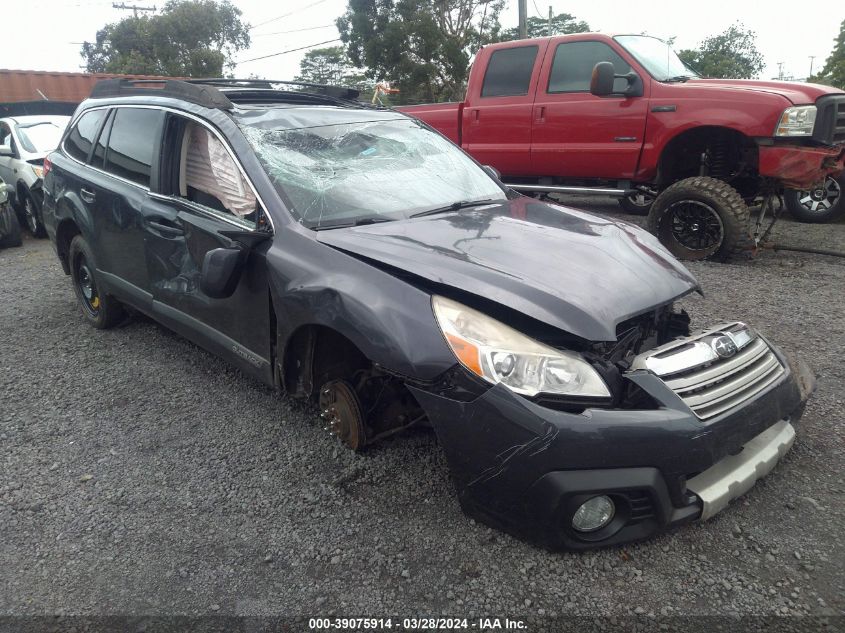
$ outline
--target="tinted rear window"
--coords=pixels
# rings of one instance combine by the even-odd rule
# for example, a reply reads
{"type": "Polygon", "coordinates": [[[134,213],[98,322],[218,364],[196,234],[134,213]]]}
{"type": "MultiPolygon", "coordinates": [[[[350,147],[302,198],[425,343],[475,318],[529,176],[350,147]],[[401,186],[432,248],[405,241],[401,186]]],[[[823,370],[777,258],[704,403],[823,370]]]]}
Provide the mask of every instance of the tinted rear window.
{"type": "Polygon", "coordinates": [[[497,50],[491,55],[484,78],[481,97],[509,96],[524,95],[528,94],[531,77],[538,51],[538,46],[527,46],[497,50]]]}
{"type": "Polygon", "coordinates": [[[133,108],[118,108],[115,113],[108,141],[105,169],[111,173],[144,186],[150,187],[151,170],[154,154],[159,143],[164,114],[161,110],[133,108]]]}
{"type": "Polygon", "coordinates": [[[69,155],[83,162],[87,160],[89,154],[97,132],[108,110],[101,109],[88,112],[82,115],[64,142],[65,149],[69,155]]]}

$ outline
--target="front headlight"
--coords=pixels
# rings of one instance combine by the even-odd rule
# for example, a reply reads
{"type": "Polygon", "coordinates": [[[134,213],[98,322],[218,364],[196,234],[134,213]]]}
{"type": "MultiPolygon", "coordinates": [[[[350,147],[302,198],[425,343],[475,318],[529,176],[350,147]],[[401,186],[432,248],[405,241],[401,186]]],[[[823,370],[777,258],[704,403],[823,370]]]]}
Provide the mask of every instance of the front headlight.
{"type": "Polygon", "coordinates": [[[32,169],[38,179],[43,179],[44,174],[44,170],[42,166],[36,165],[31,165],[32,169]]]}
{"type": "Polygon", "coordinates": [[[775,132],[775,136],[812,136],[816,118],[817,108],[813,105],[807,105],[805,106],[796,106],[787,108],[783,113],[777,126],[775,132]]]}
{"type": "Polygon", "coordinates": [[[576,353],[561,351],[543,344],[473,309],[441,296],[434,296],[432,300],[433,310],[439,325],[452,351],[464,367],[492,384],[501,383],[517,393],[533,396],[539,393],[607,398],[611,395],[606,385],[594,368],[576,353]]]}

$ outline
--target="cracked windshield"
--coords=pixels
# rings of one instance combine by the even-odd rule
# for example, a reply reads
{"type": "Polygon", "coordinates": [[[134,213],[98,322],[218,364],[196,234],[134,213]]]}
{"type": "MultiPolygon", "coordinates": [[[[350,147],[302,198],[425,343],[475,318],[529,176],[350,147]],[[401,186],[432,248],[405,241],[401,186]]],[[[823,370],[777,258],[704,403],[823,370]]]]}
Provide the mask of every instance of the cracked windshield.
{"type": "Polygon", "coordinates": [[[414,214],[459,203],[505,199],[505,193],[481,168],[445,139],[416,122],[404,118],[328,125],[297,129],[265,129],[273,124],[263,120],[260,125],[242,124],[242,130],[256,151],[264,167],[298,221],[310,228],[328,228],[407,218],[414,214]]]}

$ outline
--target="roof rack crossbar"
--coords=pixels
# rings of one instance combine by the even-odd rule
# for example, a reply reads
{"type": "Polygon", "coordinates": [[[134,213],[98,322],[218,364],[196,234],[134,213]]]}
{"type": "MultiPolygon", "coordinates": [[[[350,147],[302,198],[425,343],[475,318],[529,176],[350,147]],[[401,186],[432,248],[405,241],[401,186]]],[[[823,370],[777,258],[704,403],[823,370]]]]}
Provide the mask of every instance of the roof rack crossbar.
{"type": "Polygon", "coordinates": [[[100,80],[91,91],[90,98],[102,98],[126,96],[158,96],[179,98],[205,107],[229,110],[234,107],[232,103],[226,96],[211,85],[203,86],[188,81],[171,79],[152,79],[138,80],[122,78],[100,80]]]}
{"type": "Polygon", "coordinates": [[[356,88],[323,84],[285,80],[261,79],[206,78],[208,79],[188,79],[187,83],[236,88],[239,87],[273,89],[275,85],[297,86],[312,89],[316,93],[340,99],[351,100],[357,100],[361,92],[356,88]]]}

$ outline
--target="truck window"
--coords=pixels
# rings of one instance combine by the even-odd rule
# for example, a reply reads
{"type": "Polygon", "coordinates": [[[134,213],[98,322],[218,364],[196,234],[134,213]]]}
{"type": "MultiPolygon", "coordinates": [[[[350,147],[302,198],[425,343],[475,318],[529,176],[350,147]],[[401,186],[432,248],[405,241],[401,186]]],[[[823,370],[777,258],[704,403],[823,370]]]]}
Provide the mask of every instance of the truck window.
{"type": "MultiPolygon", "coordinates": [[[[590,88],[590,82],[593,69],[597,63],[607,61],[613,63],[616,74],[625,74],[631,71],[630,66],[610,47],[602,42],[594,41],[560,43],[556,48],[549,80],[547,93],[588,92],[590,88]]],[[[624,91],[627,86],[627,79],[617,79],[613,90],[624,91]]]]}
{"type": "Polygon", "coordinates": [[[160,137],[160,131],[165,116],[161,110],[133,108],[118,108],[115,113],[109,138],[105,164],[106,171],[146,187],[150,186],[151,167],[160,137]]]}
{"type": "Polygon", "coordinates": [[[482,87],[481,97],[490,97],[527,95],[531,77],[538,51],[538,46],[530,46],[501,49],[492,53],[486,71],[482,87]]]}

